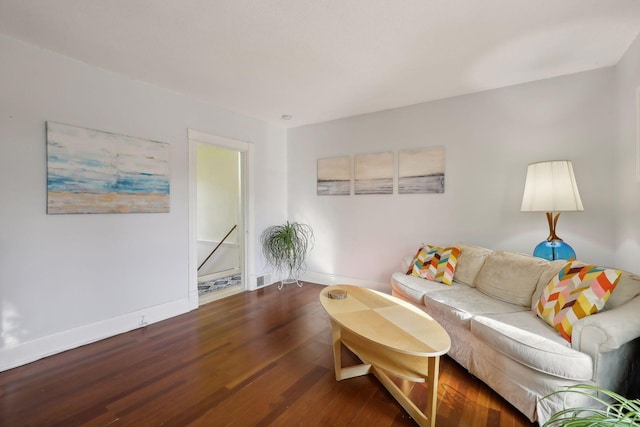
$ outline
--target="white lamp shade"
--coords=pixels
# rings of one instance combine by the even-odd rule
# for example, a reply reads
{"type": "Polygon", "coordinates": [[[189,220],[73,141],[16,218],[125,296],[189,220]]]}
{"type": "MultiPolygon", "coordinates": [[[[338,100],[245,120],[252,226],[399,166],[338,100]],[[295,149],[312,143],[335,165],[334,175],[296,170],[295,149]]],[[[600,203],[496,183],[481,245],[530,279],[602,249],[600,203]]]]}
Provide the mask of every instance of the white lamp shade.
{"type": "Polygon", "coordinates": [[[580,211],[584,210],[578,190],[571,161],[563,160],[561,161],[549,161],[530,164],[528,166],[524,192],[520,211],[538,211],[547,212],[580,211]]]}

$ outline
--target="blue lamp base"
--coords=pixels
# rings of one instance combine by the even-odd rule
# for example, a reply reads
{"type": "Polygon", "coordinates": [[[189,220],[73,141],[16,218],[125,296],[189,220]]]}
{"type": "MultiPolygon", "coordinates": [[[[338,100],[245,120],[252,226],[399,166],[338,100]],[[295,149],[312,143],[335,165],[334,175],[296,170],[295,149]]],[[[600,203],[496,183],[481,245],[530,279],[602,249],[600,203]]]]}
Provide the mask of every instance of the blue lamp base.
{"type": "Polygon", "coordinates": [[[555,260],[562,259],[567,260],[576,258],[575,252],[571,246],[561,240],[546,241],[546,240],[537,245],[534,250],[533,255],[542,258],[549,260],[555,260]]]}

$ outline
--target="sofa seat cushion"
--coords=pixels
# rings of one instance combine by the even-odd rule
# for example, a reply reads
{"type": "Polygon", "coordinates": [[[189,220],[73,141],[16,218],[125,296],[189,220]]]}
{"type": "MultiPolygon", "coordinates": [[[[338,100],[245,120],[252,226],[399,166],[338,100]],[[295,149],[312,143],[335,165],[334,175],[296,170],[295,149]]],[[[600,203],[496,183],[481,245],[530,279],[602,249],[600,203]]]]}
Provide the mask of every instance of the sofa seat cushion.
{"type": "Polygon", "coordinates": [[[423,298],[426,293],[443,290],[448,291],[452,290],[454,291],[461,288],[466,288],[468,286],[454,282],[450,285],[446,285],[442,283],[431,281],[418,277],[398,272],[392,275],[391,282],[393,292],[416,304],[421,305],[423,304],[423,298]]]}
{"type": "Polygon", "coordinates": [[[530,311],[498,315],[478,316],[471,320],[471,330],[473,335],[498,352],[532,369],[560,378],[579,381],[587,381],[592,379],[593,373],[592,359],[588,355],[572,349],[569,344],[560,337],[554,329],[547,325],[530,311]]]}
{"type": "Polygon", "coordinates": [[[424,299],[425,311],[436,319],[443,318],[456,325],[469,330],[471,318],[476,315],[487,314],[516,312],[526,310],[524,307],[504,302],[483,294],[476,289],[465,285],[459,284],[456,290],[450,291],[446,290],[433,291],[425,294],[424,299]]]}

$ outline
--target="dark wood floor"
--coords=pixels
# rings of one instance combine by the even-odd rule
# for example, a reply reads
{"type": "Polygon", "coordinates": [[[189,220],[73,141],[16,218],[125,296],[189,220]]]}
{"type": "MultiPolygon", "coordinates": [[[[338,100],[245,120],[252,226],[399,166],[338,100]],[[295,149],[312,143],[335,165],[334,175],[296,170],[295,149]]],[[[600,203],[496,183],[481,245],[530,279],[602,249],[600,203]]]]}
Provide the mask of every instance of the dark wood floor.
{"type": "MultiPolygon", "coordinates": [[[[322,286],[305,283],[304,288],[288,287],[279,292],[274,286],[254,292],[239,294],[204,306],[193,312],[35,362],[31,364],[0,373],[0,426],[332,426],[410,426],[415,424],[372,375],[339,382],[335,381],[328,318],[319,304],[318,296],[322,286]]],[[[443,426],[533,426],[526,418],[449,358],[444,357],[441,362],[437,425],[443,426]]],[[[424,389],[418,385],[413,388],[412,398],[417,401],[424,398],[424,389]]],[[[355,361],[351,354],[342,357],[355,361]]]]}

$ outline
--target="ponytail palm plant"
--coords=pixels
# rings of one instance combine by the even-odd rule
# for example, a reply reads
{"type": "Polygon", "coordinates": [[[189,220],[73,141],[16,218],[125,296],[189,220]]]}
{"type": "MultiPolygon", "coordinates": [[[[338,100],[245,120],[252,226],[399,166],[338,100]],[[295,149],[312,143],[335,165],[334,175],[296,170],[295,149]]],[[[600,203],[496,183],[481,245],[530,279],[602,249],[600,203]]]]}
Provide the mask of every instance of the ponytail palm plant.
{"type": "Polygon", "coordinates": [[[594,401],[593,407],[568,407],[552,415],[542,427],[572,427],[595,426],[601,427],[610,426],[629,426],[640,427],[640,399],[628,399],[612,391],[588,385],[575,385],[553,393],[543,398],[562,393],[577,393],[586,396],[594,401]]]}
{"type": "Polygon", "coordinates": [[[314,241],[314,235],[312,229],[309,225],[296,222],[291,223],[287,220],[286,224],[271,226],[264,230],[260,238],[263,253],[268,263],[272,265],[277,271],[287,271],[287,278],[280,283],[279,290],[286,283],[296,283],[301,286],[298,280],[299,274],[304,267],[307,252],[313,247],[314,241]]]}

